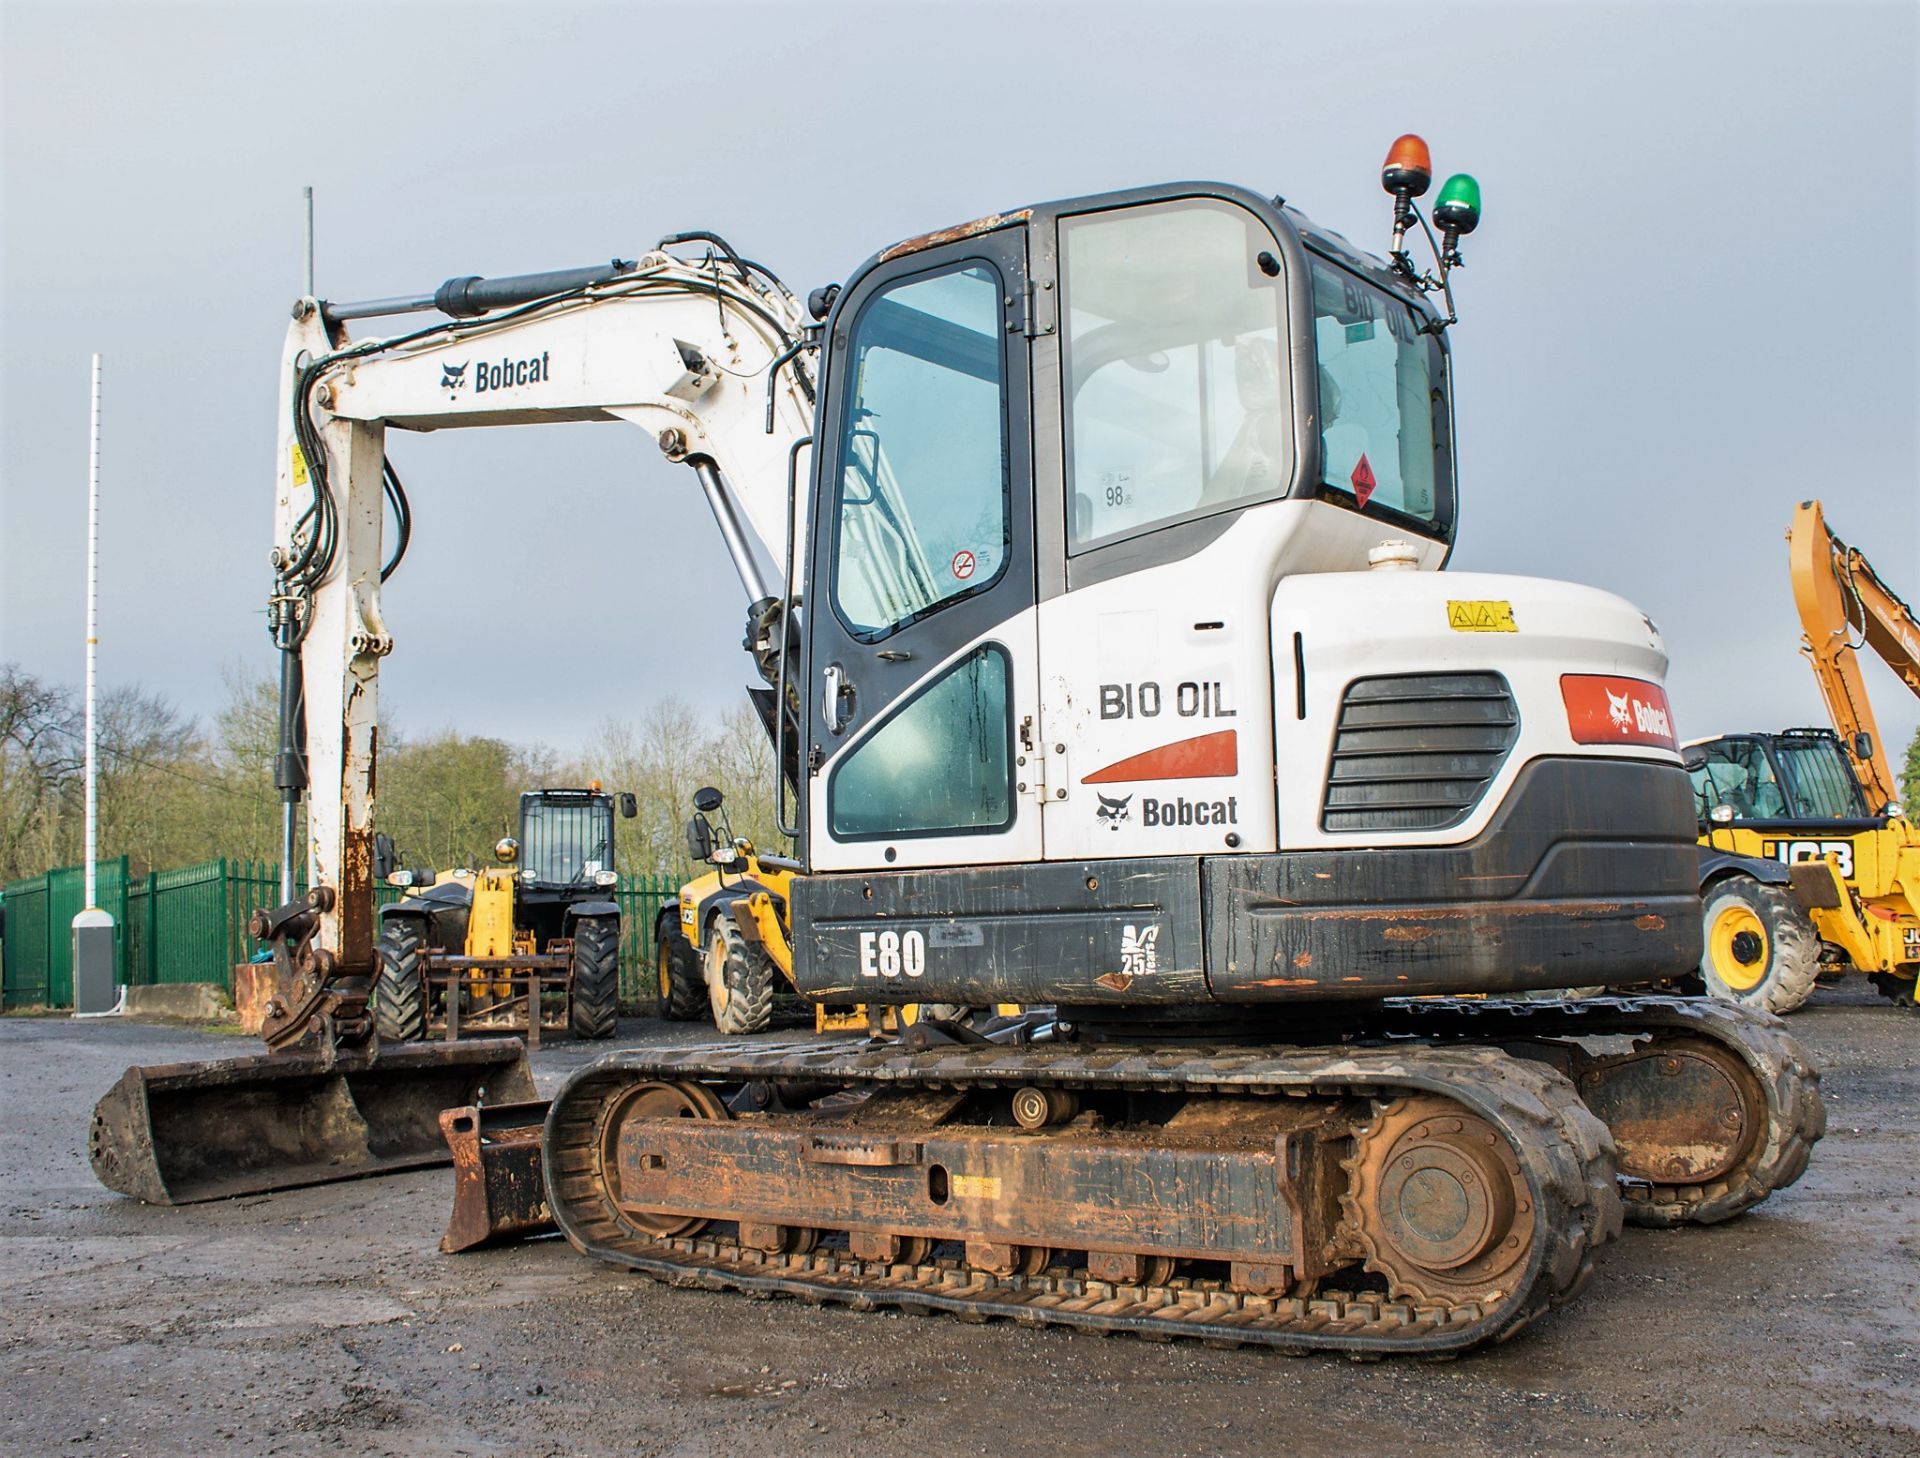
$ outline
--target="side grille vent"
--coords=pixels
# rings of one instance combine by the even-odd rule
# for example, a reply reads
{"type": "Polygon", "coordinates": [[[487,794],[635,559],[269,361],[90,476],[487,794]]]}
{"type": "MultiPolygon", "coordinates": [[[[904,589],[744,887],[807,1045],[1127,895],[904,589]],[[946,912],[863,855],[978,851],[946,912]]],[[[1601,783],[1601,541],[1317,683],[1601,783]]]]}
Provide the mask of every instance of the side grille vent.
{"type": "Polygon", "coordinates": [[[1320,822],[1324,831],[1431,830],[1457,825],[1469,815],[1517,738],[1520,717],[1508,683],[1497,673],[1451,673],[1385,676],[1358,680],[1348,686],[1341,707],[1320,822]]]}

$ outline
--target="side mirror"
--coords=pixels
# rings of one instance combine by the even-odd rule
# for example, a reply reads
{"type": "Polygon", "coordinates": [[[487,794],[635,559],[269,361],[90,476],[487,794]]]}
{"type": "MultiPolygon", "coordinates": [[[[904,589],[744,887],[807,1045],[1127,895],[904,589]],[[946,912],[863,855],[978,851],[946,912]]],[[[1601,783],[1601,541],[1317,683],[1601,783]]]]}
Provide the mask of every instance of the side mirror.
{"type": "Polygon", "coordinates": [[[704,814],[709,814],[718,810],[723,802],[722,793],[716,788],[709,786],[697,790],[693,798],[694,808],[704,814]]]}
{"type": "Polygon", "coordinates": [[[375,881],[386,882],[397,868],[397,857],[393,840],[389,835],[383,832],[376,832],[373,841],[372,870],[375,881]]]}
{"type": "Polygon", "coordinates": [[[711,860],[715,846],[712,828],[702,815],[688,820],[685,831],[686,842],[690,859],[697,863],[711,860]]]}
{"type": "Polygon", "coordinates": [[[517,860],[519,847],[517,839],[510,837],[504,837],[495,844],[494,852],[496,859],[504,865],[511,865],[517,860]]]}
{"type": "Polygon", "coordinates": [[[1852,753],[1857,760],[1866,761],[1871,760],[1874,756],[1874,746],[1871,734],[1863,731],[1855,734],[1852,738],[1852,753]]]}
{"type": "Polygon", "coordinates": [[[1713,824],[1723,826],[1732,824],[1735,818],[1735,813],[1732,806],[1725,804],[1720,804],[1712,807],[1708,813],[1708,818],[1713,824]]]}
{"type": "Polygon", "coordinates": [[[624,818],[631,819],[637,817],[637,798],[632,792],[621,792],[618,798],[620,815],[624,818]]]}

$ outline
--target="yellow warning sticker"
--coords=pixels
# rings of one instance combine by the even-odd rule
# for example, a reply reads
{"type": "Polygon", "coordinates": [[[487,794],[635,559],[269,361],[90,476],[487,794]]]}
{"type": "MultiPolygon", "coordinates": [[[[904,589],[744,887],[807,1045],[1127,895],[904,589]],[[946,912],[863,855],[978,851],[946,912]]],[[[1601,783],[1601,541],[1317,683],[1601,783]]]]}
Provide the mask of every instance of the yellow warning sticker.
{"type": "Polygon", "coordinates": [[[296,487],[306,487],[309,482],[307,462],[299,444],[295,443],[290,446],[292,481],[296,487]]]}
{"type": "Polygon", "coordinates": [[[1002,1183],[1000,1177],[969,1175],[952,1175],[950,1185],[952,1193],[958,1196],[996,1201],[1000,1199],[1002,1183]]]}
{"type": "Polygon", "coordinates": [[[1510,602],[1503,600],[1449,600],[1447,606],[1449,628],[1461,632],[1517,632],[1510,602]]]}

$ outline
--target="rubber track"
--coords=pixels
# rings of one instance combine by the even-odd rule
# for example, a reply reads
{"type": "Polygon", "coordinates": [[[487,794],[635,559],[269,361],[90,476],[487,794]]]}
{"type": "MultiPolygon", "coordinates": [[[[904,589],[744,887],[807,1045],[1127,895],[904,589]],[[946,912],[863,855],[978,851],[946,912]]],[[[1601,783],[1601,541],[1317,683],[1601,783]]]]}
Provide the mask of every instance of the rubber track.
{"type": "Polygon", "coordinates": [[[553,1102],[543,1136],[549,1203],[562,1230],[577,1248],[606,1261],[678,1284],[829,1302],[1111,1331],[1370,1356],[1397,1353],[1443,1355],[1506,1339],[1586,1285],[1595,1253],[1622,1228],[1611,1137],[1557,1070],[1488,1048],[1326,1048],[1225,1052],[1112,1046],[964,1047],[923,1052],[721,1045],[702,1049],[637,1049],[614,1053],[570,1077],[553,1102]],[[633,1082],[655,1080],[739,1082],[769,1080],[888,1086],[1016,1088],[1030,1084],[1089,1089],[1368,1099],[1424,1090],[1457,1099],[1500,1129],[1517,1151],[1542,1218],[1538,1243],[1515,1296],[1489,1311],[1476,1304],[1418,1307],[1377,1294],[1330,1291],[1309,1299],[1262,1297],[1227,1290],[1221,1282],[1178,1278],[1158,1286],[1113,1286],[1061,1267],[1036,1276],[997,1277],[944,1261],[883,1267],[832,1249],[774,1257],[716,1234],[657,1241],[625,1224],[605,1196],[597,1168],[601,1114],[609,1098],[633,1082]]]}
{"type": "Polygon", "coordinates": [[[1627,1220],[1651,1227],[1718,1223],[1737,1216],[1800,1178],[1826,1125],[1818,1073],[1805,1049],[1777,1016],[1712,999],[1660,997],[1595,997],[1558,1002],[1442,1001],[1397,1003],[1390,1008],[1403,1030],[1424,1037],[1455,1036],[1483,1043],[1505,1037],[1554,1037],[1668,1033],[1695,1036],[1717,1043],[1743,1060],[1766,1102],[1766,1133],[1739,1168],[1710,1184],[1678,1186],[1620,1177],[1627,1220]]]}

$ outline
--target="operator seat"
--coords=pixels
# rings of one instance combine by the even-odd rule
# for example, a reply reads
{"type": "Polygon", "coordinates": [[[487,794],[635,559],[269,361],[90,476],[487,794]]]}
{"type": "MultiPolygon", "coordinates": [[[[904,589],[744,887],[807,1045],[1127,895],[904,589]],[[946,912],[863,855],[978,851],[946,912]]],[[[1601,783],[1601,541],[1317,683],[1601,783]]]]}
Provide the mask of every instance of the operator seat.
{"type": "Polygon", "coordinates": [[[1290,470],[1290,454],[1287,450],[1288,403],[1281,393],[1277,347],[1272,340],[1258,335],[1236,341],[1234,346],[1235,382],[1243,419],[1218,467],[1210,474],[1197,505],[1210,506],[1266,495],[1287,484],[1290,470]]]}

